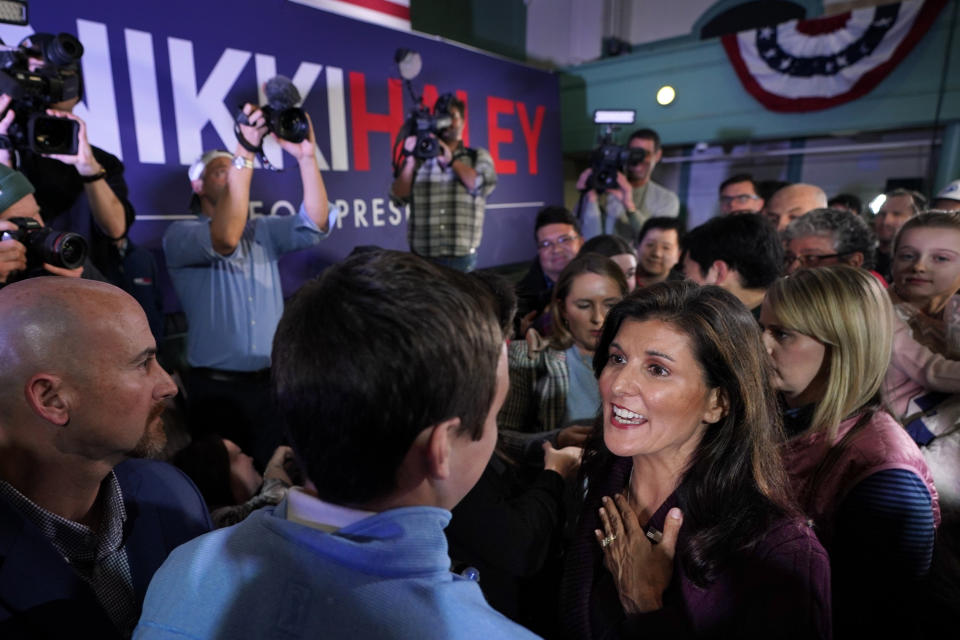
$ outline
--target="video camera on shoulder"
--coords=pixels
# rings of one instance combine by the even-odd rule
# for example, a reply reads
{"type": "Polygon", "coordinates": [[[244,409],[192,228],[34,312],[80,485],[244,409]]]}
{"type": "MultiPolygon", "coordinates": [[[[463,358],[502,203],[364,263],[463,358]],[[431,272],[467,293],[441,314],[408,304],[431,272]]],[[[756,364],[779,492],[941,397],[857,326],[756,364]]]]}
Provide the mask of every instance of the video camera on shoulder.
{"type": "Polygon", "coordinates": [[[588,185],[589,189],[601,192],[617,187],[617,174],[624,171],[630,164],[637,164],[644,161],[647,152],[643,148],[618,145],[613,142],[613,132],[620,127],[613,126],[619,124],[634,124],[636,114],[634,110],[595,110],[594,115],[594,123],[600,125],[604,125],[598,146],[591,152],[590,161],[590,167],[592,171],[588,185]]]}
{"type": "Polygon", "coordinates": [[[450,112],[450,106],[454,97],[452,93],[443,94],[437,99],[432,112],[423,102],[423,98],[414,92],[411,81],[420,74],[422,66],[420,55],[416,52],[404,49],[398,49],[395,54],[395,61],[414,104],[407,119],[398,134],[395,144],[395,152],[409,136],[416,136],[416,142],[412,154],[415,158],[424,160],[433,158],[441,154],[437,137],[445,129],[454,124],[450,112]]]}
{"type": "Polygon", "coordinates": [[[416,143],[412,154],[419,159],[429,159],[438,156],[440,152],[437,137],[441,131],[452,125],[452,118],[449,113],[449,99],[442,103],[445,107],[441,107],[441,101],[447,96],[442,96],[438,100],[432,115],[427,107],[422,104],[412,110],[407,123],[404,128],[409,129],[405,137],[412,135],[416,135],[416,143]]]}
{"type": "Polygon", "coordinates": [[[16,149],[28,149],[36,153],[74,155],[78,152],[79,125],[76,121],[47,115],[46,111],[51,105],[80,97],[82,93],[82,78],[78,62],[83,54],[83,46],[76,37],[66,33],[54,34],[38,33],[24,39],[18,47],[8,47],[0,39],[0,91],[12,97],[11,107],[17,115],[8,132],[9,147],[16,149]]]}
{"type": "Polygon", "coordinates": [[[50,275],[43,268],[44,263],[67,269],[74,269],[83,265],[88,253],[88,246],[86,240],[76,233],[59,231],[41,225],[37,220],[27,217],[14,217],[7,220],[19,227],[14,231],[5,231],[0,234],[0,240],[14,239],[18,241],[26,247],[27,268],[14,279],[18,280],[41,275],[50,275]]]}

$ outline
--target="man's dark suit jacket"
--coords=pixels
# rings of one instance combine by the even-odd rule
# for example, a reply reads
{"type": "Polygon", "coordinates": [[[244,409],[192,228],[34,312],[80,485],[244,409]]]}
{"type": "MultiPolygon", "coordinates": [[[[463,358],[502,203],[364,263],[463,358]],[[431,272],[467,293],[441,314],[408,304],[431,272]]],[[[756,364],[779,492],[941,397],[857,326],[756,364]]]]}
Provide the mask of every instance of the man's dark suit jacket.
{"type": "MultiPolygon", "coordinates": [[[[0,499],[0,638],[120,638],[119,633],[97,600],[92,589],[74,571],[38,529],[5,500],[0,499]]],[[[142,605],[148,585],[154,573],[175,547],[211,529],[211,523],[204,500],[192,482],[175,467],[161,462],[142,460],[129,460],[114,468],[123,496],[127,516],[124,537],[138,608],[142,605]]]]}

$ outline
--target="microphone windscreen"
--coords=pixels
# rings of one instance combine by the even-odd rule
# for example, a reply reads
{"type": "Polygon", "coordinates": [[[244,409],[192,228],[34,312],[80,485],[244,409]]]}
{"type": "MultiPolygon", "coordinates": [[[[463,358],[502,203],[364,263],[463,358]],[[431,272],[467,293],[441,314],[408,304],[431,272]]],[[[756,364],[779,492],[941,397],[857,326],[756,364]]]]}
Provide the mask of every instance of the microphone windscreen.
{"type": "Polygon", "coordinates": [[[295,106],[300,102],[301,98],[299,92],[290,79],[284,76],[278,75],[267,81],[265,87],[265,93],[269,106],[275,110],[284,110],[295,106]]]}

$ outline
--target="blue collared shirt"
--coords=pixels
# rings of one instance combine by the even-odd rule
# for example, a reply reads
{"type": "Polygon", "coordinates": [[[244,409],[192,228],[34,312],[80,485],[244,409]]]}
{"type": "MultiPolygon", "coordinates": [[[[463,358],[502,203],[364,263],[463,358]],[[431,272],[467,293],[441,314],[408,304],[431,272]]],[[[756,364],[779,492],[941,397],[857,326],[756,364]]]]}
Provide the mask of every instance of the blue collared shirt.
{"type": "Polygon", "coordinates": [[[210,234],[210,218],[202,215],[195,220],[174,222],[165,232],[163,243],[169,273],[188,320],[187,357],[189,365],[233,371],[255,371],[269,367],[273,335],[283,311],[283,301],[278,261],[282,254],[314,246],[329,235],[336,222],[338,210],[333,204],[329,205],[328,232],[322,232],[310,218],[301,203],[298,215],[256,218],[248,221],[240,242],[231,255],[221,255],[213,249],[210,234]]]}

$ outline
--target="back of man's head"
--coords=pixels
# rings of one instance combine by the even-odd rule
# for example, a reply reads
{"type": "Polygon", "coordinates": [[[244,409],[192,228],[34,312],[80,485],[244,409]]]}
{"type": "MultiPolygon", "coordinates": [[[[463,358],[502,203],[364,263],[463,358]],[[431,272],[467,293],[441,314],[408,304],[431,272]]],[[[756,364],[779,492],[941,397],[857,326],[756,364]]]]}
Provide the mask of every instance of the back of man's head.
{"type": "Polygon", "coordinates": [[[547,206],[540,210],[535,218],[534,234],[536,238],[536,231],[545,226],[552,224],[564,224],[572,226],[578,235],[581,233],[580,225],[576,217],[567,209],[561,206],[547,206]]]}
{"type": "Polygon", "coordinates": [[[712,265],[719,260],[738,273],[743,287],[747,289],[765,289],[779,277],[783,267],[784,257],[782,243],[776,230],[764,216],[752,213],[733,216],[716,217],[688,232],[683,238],[683,248],[687,256],[699,266],[703,274],[707,273],[712,265]]]}
{"type": "Polygon", "coordinates": [[[287,305],[274,337],[272,361],[273,386],[279,416],[321,500],[348,506],[362,505],[387,498],[396,487],[397,471],[420,432],[450,418],[459,418],[463,436],[479,440],[494,397],[502,336],[489,290],[476,280],[430,263],[411,254],[384,250],[357,254],[327,269],[320,277],[304,285],[287,305]]]}

